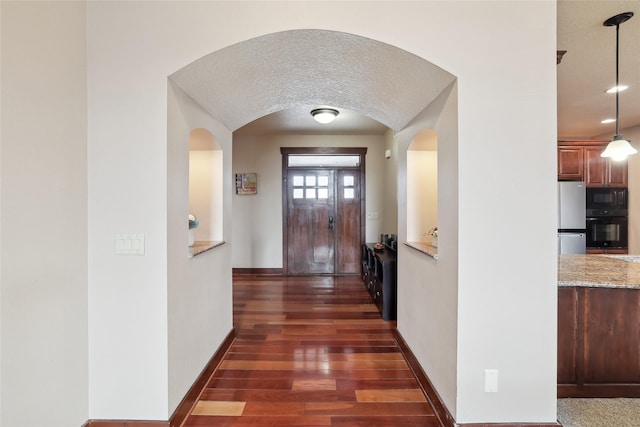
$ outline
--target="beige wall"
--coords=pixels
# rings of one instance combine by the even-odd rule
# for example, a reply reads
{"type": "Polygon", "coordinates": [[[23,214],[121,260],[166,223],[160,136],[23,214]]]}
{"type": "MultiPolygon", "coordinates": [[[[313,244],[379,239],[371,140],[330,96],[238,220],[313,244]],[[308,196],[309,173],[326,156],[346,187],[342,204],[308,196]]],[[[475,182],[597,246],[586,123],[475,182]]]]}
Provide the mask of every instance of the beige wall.
{"type": "Polygon", "coordinates": [[[1,404],[0,425],[5,427],[34,426],[64,427],[81,425],[88,419],[87,224],[87,203],[86,36],[86,5],[82,2],[3,2],[1,6],[2,60],[1,175],[0,179],[1,209],[1,267],[0,284],[2,297],[0,310],[1,336],[1,404]]]}
{"type": "MultiPolygon", "coordinates": [[[[628,167],[629,215],[629,253],[635,255],[640,255],[640,153],[630,157],[628,161],[629,169],[628,167]]],[[[640,144],[637,143],[640,141],[640,126],[622,131],[623,135],[630,140],[636,149],[640,152],[640,144]]]]}
{"type": "MultiPolygon", "coordinates": [[[[11,427],[50,425],[57,414],[60,426],[78,425],[80,418],[166,419],[231,326],[231,247],[235,245],[231,231],[231,129],[191,107],[187,113],[169,91],[166,77],[200,57],[252,37],[295,28],[320,28],[347,32],[389,43],[435,63],[459,78],[454,99],[447,99],[441,116],[430,111],[422,120],[397,131],[399,190],[406,181],[406,160],[402,152],[419,129],[433,128],[446,137],[447,148],[439,147],[439,225],[441,259],[436,264],[400,246],[399,261],[399,328],[458,422],[551,422],[555,420],[556,263],[555,254],[555,63],[547,54],[555,49],[555,2],[2,2],[2,424],[11,427]],[[184,252],[187,237],[182,227],[187,211],[188,132],[197,127],[207,127],[218,138],[224,150],[224,195],[225,236],[232,236],[228,245],[190,264],[184,252]],[[118,256],[114,253],[114,235],[139,232],[146,234],[146,251],[144,257],[118,256]],[[504,215],[499,217],[486,207],[486,186],[501,186],[515,197],[497,206],[504,215]],[[486,367],[500,369],[499,394],[482,393],[482,373],[486,367]],[[43,369],[32,375],[12,376],[18,360],[43,369]],[[536,240],[524,239],[517,232],[521,223],[535,224],[536,240]],[[36,349],[48,348],[50,365],[36,365],[36,349]],[[32,406],[34,384],[52,400],[32,406]],[[529,164],[511,162],[526,145],[529,164]],[[549,212],[529,212],[527,205],[550,206],[549,212]],[[33,228],[11,229],[20,219],[27,219],[33,228]],[[56,405],[57,398],[75,405],[56,405]],[[512,135],[520,135],[519,144],[513,144],[512,135]],[[204,283],[214,273],[215,283],[204,283]]],[[[405,227],[406,202],[398,191],[398,233],[405,227]]]]}
{"type": "Polygon", "coordinates": [[[233,268],[283,268],[282,252],[282,156],[279,147],[366,147],[366,212],[379,212],[379,220],[366,220],[366,240],[370,242],[378,240],[381,232],[390,232],[382,229],[381,225],[384,221],[384,185],[383,172],[384,150],[384,137],[372,135],[250,135],[235,133],[233,145],[233,173],[254,172],[258,173],[258,194],[250,196],[233,194],[233,268]]]}
{"type": "Polygon", "coordinates": [[[383,182],[384,188],[383,192],[384,196],[384,201],[382,205],[382,215],[383,219],[381,228],[385,233],[398,234],[398,167],[398,150],[393,131],[390,130],[385,133],[385,145],[384,149],[391,151],[391,158],[384,161],[384,178],[383,182]]]}
{"type": "MultiPolygon", "coordinates": [[[[231,197],[233,181],[231,177],[231,133],[171,83],[167,101],[169,123],[167,139],[168,176],[167,201],[167,267],[166,306],[167,320],[165,325],[167,329],[167,363],[157,375],[167,375],[166,394],[161,402],[167,405],[167,417],[172,413],[232,327],[231,256],[231,244],[226,244],[192,258],[187,257],[187,218],[189,207],[189,154],[190,135],[194,129],[206,129],[215,139],[220,150],[196,153],[207,160],[220,156],[222,161],[221,182],[215,181],[216,186],[222,191],[215,211],[219,210],[225,219],[221,233],[228,237],[231,233],[231,197]]],[[[118,353],[105,358],[95,357],[94,363],[119,363],[127,369],[133,358],[128,357],[117,359],[118,353]]],[[[137,411],[139,408],[120,405],[119,411],[137,411]]],[[[114,375],[110,368],[103,368],[103,375],[114,375]]],[[[97,388],[96,393],[110,393],[109,389],[97,388]]],[[[202,218],[206,227],[207,215],[202,218]]],[[[156,358],[163,362],[164,358],[156,358]]]]}

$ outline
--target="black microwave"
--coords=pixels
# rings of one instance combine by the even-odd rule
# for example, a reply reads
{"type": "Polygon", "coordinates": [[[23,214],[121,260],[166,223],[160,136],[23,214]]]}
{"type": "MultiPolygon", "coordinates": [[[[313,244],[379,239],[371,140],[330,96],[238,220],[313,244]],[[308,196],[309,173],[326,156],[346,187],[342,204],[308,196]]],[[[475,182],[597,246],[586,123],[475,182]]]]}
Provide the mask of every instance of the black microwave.
{"type": "Polygon", "coordinates": [[[628,200],[627,188],[586,188],[586,212],[587,216],[627,216],[628,200]]]}

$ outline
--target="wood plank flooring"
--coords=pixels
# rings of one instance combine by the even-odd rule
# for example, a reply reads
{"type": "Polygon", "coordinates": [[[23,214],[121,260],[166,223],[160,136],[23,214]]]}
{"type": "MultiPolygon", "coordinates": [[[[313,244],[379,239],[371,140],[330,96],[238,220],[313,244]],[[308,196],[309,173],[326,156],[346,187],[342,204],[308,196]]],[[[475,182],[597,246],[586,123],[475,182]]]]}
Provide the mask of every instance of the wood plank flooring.
{"type": "Polygon", "coordinates": [[[338,277],[316,276],[294,277],[273,277],[235,276],[234,281],[234,320],[236,339],[182,426],[332,426],[344,427],[359,426],[414,426],[442,427],[402,355],[392,335],[396,323],[382,320],[358,276],[338,277]]]}

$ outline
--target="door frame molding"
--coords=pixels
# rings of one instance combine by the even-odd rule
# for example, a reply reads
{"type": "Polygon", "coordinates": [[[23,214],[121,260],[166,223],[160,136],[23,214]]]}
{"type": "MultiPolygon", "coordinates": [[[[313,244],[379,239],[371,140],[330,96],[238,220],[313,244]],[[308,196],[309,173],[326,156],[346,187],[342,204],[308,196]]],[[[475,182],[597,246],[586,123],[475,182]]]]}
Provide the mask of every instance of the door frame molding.
{"type": "MultiPolygon", "coordinates": [[[[287,160],[289,154],[326,155],[360,155],[361,160],[359,168],[353,168],[359,170],[360,180],[360,245],[364,244],[366,239],[365,233],[366,229],[366,190],[365,169],[366,159],[367,147],[280,147],[282,162],[282,214],[283,224],[282,237],[283,275],[289,275],[287,250],[288,246],[288,202],[287,179],[289,169],[287,160]]],[[[324,169],[340,169],[332,167],[324,169]]]]}

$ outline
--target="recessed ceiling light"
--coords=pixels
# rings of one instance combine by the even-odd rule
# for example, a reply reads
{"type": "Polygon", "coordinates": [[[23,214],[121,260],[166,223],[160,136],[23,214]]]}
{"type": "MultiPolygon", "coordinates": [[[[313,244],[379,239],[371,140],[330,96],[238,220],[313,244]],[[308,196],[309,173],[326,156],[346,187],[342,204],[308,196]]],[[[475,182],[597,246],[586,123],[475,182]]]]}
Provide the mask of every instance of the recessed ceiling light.
{"type": "Polygon", "coordinates": [[[619,86],[615,86],[607,90],[606,93],[612,93],[621,92],[627,89],[628,89],[628,85],[617,85],[619,86]]]}
{"type": "Polygon", "coordinates": [[[607,118],[609,119],[605,119],[601,121],[602,124],[606,124],[615,122],[616,120],[612,118],[607,118]]]}

